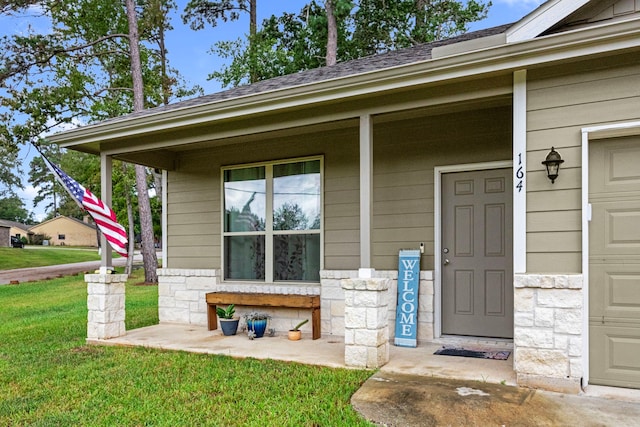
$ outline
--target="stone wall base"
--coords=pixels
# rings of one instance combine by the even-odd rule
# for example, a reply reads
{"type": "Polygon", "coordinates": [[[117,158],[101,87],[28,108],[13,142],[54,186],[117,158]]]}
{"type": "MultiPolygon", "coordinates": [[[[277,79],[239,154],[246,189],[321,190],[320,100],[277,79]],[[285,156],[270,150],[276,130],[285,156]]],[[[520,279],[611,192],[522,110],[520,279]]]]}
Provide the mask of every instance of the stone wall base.
{"type": "Polygon", "coordinates": [[[87,338],[90,340],[99,340],[113,338],[122,336],[126,334],[125,321],[125,284],[128,276],[123,274],[88,274],[84,276],[87,284],[87,306],[88,310],[87,327],[87,338]]]}
{"type": "Polygon", "coordinates": [[[388,292],[391,279],[370,278],[368,279],[345,279],[341,281],[345,296],[345,365],[350,367],[365,368],[378,368],[389,362],[388,305],[388,292]]]}
{"type": "Polygon", "coordinates": [[[578,394],[582,391],[580,381],[579,379],[571,378],[557,378],[547,377],[525,374],[517,374],[517,382],[518,386],[536,389],[541,389],[560,393],[571,394],[578,394]]]}
{"type": "Polygon", "coordinates": [[[514,367],[519,385],[523,386],[567,393],[578,393],[586,362],[584,344],[585,331],[583,322],[584,314],[583,299],[584,301],[583,276],[578,274],[515,274],[514,280],[514,367]]]}

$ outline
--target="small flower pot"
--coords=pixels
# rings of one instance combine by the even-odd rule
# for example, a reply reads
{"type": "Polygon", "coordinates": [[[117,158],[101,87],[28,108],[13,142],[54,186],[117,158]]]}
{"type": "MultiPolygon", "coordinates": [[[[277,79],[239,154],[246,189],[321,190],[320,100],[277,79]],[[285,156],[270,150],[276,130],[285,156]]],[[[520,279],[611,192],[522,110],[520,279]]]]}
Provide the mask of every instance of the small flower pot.
{"type": "Polygon", "coordinates": [[[258,338],[263,337],[264,334],[267,326],[267,319],[262,319],[258,320],[247,320],[247,326],[248,330],[253,331],[255,334],[255,338],[258,338]]]}
{"type": "Polygon", "coordinates": [[[223,335],[227,336],[236,335],[239,322],[239,319],[224,319],[220,318],[219,320],[223,335]]]}
{"type": "Polygon", "coordinates": [[[300,340],[302,336],[302,331],[300,330],[289,330],[288,333],[288,339],[294,341],[300,340]]]}

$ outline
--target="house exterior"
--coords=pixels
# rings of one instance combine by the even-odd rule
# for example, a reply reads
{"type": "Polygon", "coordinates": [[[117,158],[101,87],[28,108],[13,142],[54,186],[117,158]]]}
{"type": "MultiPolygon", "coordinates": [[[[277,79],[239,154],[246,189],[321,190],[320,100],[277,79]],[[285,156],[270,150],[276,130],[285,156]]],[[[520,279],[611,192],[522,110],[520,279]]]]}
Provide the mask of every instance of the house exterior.
{"type": "MultiPolygon", "coordinates": [[[[419,295],[404,296],[398,305],[417,304],[417,342],[446,341],[448,337],[491,337],[514,342],[514,370],[520,385],[575,393],[590,384],[640,389],[640,173],[640,1],[549,0],[517,23],[472,33],[460,37],[274,79],[135,114],[55,135],[49,139],[66,147],[102,156],[104,195],[110,191],[110,160],[116,158],[164,170],[163,268],[159,270],[159,321],[207,325],[204,293],[219,291],[321,295],[322,334],[344,337],[346,364],[375,367],[386,363],[395,334],[399,250],[420,249],[419,295]],[[554,147],[564,161],[552,183],[542,163],[554,147]]],[[[125,333],[123,324],[89,323],[89,336],[106,338],[125,333]]],[[[306,314],[282,309],[274,312],[275,329],[284,330],[306,314]]],[[[109,295],[116,278],[87,276],[109,295]]]]}
{"type": "Polygon", "coordinates": [[[10,227],[6,225],[0,223],[0,247],[9,247],[11,246],[10,237],[11,236],[10,231],[10,227]]]}
{"type": "Polygon", "coordinates": [[[9,227],[10,231],[10,236],[14,236],[22,239],[23,237],[28,239],[29,233],[29,225],[24,224],[14,221],[4,220],[0,219],[0,226],[9,227]]]}
{"type": "Polygon", "coordinates": [[[31,227],[29,231],[35,235],[44,235],[50,237],[49,244],[53,246],[80,246],[97,247],[97,237],[95,225],[90,223],[73,218],[61,215],[31,227]]]}

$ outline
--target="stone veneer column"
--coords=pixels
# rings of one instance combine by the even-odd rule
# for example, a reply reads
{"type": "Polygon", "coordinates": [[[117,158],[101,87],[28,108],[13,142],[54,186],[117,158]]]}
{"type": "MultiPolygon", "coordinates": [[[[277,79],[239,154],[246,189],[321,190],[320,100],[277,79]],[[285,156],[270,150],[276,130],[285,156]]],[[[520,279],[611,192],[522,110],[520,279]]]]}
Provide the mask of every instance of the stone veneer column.
{"type": "Polygon", "coordinates": [[[566,393],[579,393],[581,389],[581,380],[583,373],[584,356],[583,351],[584,330],[583,321],[583,275],[530,275],[520,274],[515,276],[514,311],[514,369],[517,375],[517,385],[566,393]]]}
{"type": "Polygon", "coordinates": [[[88,286],[87,306],[88,310],[87,341],[100,340],[118,337],[126,334],[125,323],[125,283],[128,276],[125,274],[88,274],[84,276],[88,286]]]}
{"type": "Polygon", "coordinates": [[[389,361],[388,303],[388,292],[390,285],[391,279],[373,279],[345,279],[340,282],[345,293],[345,365],[350,367],[369,368],[379,368],[389,361]]]}
{"type": "Polygon", "coordinates": [[[191,324],[205,326],[207,325],[207,314],[206,293],[216,291],[219,283],[220,270],[212,269],[171,269],[164,268],[157,270],[158,278],[158,301],[159,323],[191,324]]]}

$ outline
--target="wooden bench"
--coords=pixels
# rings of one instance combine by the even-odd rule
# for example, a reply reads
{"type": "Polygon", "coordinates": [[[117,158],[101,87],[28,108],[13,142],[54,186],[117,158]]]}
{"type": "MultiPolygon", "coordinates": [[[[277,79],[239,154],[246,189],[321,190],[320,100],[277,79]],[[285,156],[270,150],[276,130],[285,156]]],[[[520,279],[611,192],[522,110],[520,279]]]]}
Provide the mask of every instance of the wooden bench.
{"type": "Polygon", "coordinates": [[[234,304],[237,306],[258,306],[262,307],[311,309],[312,313],[312,335],[314,340],[321,338],[320,296],[316,295],[300,295],[278,294],[250,293],[222,292],[206,293],[206,302],[208,306],[207,317],[208,315],[208,330],[214,330],[218,328],[217,322],[216,306],[220,304],[225,305],[234,304]]]}

